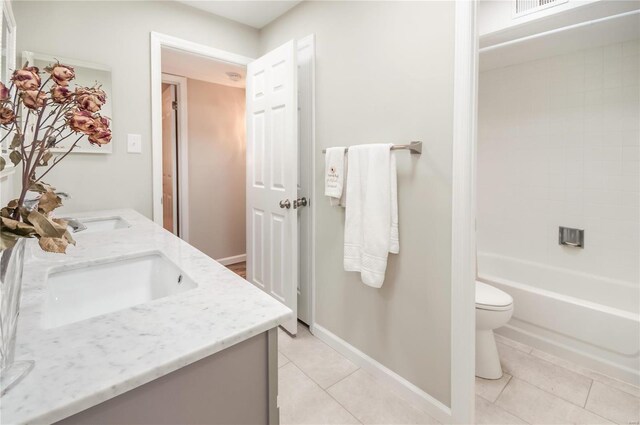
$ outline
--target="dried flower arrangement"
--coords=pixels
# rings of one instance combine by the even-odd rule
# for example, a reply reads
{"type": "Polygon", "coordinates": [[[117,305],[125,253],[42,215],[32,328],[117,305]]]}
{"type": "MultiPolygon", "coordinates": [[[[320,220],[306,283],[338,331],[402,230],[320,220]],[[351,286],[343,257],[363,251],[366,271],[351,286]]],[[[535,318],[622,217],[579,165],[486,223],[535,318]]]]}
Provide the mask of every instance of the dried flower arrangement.
{"type": "MultiPolygon", "coordinates": [[[[82,138],[86,136],[91,144],[101,146],[110,142],[112,137],[108,119],[98,113],[106,101],[106,95],[100,86],[70,88],[69,84],[75,77],[74,68],[60,63],[51,64],[42,71],[28,64],[13,73],[8,87],[0,81],[0,127],[6,131],[0,143],[11,136],[8,159],[17,167],[20,163],[22,168],[21,188],[19,198],[10,201],[0,212],[0,251],[13,247],[19,238],[37,238],[42,249],[49,252],[65,253],[68,244],[76,244],[67,229],[67,224],[64,220],[52,217],[52,211],[61,206],[62,202],[52,186],[41,180],[74,149],[82,138]],[[50,150],[67,138],[78,137],[66,152],[55,154],[50,150]],[[28,192],[34,192],[37,202],[31,207],[24,206],[28,192]],[[43,83],[42,76],[47,76],[43,83]]],[[[0,156],[0,172],[6,167],[6,160],[0,156]]]]}

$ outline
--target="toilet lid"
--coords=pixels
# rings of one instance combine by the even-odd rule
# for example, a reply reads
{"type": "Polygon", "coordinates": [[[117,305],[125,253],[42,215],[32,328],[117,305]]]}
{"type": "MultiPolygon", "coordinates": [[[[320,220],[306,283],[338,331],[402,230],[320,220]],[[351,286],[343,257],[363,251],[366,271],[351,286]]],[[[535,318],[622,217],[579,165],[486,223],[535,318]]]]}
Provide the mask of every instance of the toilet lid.
{"type": "Polygon", "coordinates": [[[513,299],[510,295],[503,291],[490,285],[486,284],[482,282],[476,281],[476,305],[478,308],[493,309],[503,309],[506,307],[510,307],[513,303],[513,299]]]}

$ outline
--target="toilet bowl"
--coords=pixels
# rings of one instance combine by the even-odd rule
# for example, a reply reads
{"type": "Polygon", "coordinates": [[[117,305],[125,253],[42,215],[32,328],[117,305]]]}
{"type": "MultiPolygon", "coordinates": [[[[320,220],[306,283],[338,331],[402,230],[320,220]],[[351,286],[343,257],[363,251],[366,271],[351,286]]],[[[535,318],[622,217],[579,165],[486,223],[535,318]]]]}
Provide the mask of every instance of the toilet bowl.
{"type": "Polygon", "coordinates": [[[499,289],[482,282],[476,281],[476,376],[487,379],[500,379],[503,373],[501,367],[493,330],[506,324],[513,314],[513,299],[510,295],[499,289]]]}

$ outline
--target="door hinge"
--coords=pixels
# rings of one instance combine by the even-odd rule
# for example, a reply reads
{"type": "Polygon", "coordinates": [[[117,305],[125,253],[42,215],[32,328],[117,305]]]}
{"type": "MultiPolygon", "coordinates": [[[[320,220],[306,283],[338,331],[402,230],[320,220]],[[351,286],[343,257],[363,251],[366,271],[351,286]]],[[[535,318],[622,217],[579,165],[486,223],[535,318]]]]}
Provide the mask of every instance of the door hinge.
{"type": "Polygon", "coordinates": [[[174,110],[178,110],[178,102],[176,101],[172,101],[172,109],[174,110]]]}

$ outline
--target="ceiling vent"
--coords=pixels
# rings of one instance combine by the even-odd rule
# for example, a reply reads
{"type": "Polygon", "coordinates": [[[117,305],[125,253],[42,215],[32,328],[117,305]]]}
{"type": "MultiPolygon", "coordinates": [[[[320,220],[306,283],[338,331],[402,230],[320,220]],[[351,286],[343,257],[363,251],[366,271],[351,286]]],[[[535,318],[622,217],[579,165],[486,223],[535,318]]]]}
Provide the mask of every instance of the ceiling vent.
{"type": "Polygon", "coordinates": [[[568,0],[514,0],[514,18],[538,12],[542,10],[562,4],[568,2],[568,0]]]}

